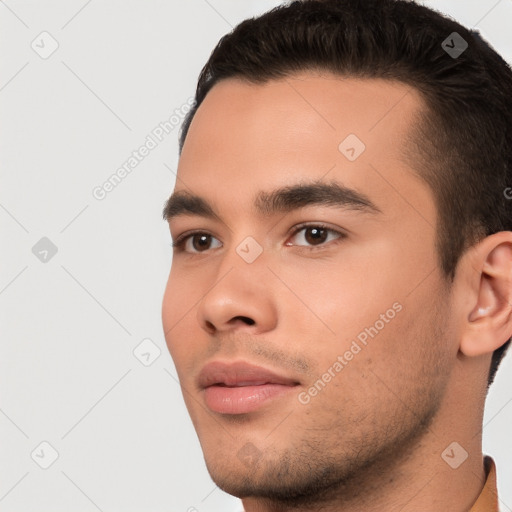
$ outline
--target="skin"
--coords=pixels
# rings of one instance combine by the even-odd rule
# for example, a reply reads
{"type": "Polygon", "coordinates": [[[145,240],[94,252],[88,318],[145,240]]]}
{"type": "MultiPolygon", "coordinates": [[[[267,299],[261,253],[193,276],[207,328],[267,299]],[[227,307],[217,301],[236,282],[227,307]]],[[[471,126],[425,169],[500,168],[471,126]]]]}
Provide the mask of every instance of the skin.
{"type": "Polygon", "coordinates": [[[209,200],[222,221],[195,215],[181,215],[169,221],[172,238],[194,229],[214,236],[206,247],[188,241],[183,252],[175,252],[161,312],[166,339],[211,477],[224,490],[242,499],[246,512],[293,511],[467,511],[477,499],[485,482],[480,435],[491,354],[512,335],[512,232],[500,232],[482,240],[463,255],[451,286],[442,275],[434,245],[437,216],[433,195],[404,156],[404,143],[424,105],[420,96],[408,86],[394,81],[345,79],[325,73],[305,72],[256,86],[232,78],[216,84],[202,103],[191,125],[179,163],[175,191],[188,191],[209,200]],[[258,410],[242,415],[218,414],[207,409],[196,379],[203,365],[214,360],[242,360],[263,366],[299,382],[296,390],[267,403],[258,410]],[[333,207],[315,205],[270,216],[257,214],[251,206],[258,192],[315,180],[342,184],[366,194],[382,213],[375,215],[333,207]],[[298,399],[350,348],[353,341],[397,302],[403,307],[306,405],[298,399]],[[325,242],[316,242],[309,229],[293,235],[293,228],[302,222],[321,222],[347,235],[341,239],[333,232],[325,242]],[[351,132],[364,142],[366,150],[351,163],[337,148],[351,132]],[[240,257],[235,248],[250,235],[264,250],[250,265],[240,257]],[[440,456],[455,440],[469,455],[456,470],[440,456]]]}

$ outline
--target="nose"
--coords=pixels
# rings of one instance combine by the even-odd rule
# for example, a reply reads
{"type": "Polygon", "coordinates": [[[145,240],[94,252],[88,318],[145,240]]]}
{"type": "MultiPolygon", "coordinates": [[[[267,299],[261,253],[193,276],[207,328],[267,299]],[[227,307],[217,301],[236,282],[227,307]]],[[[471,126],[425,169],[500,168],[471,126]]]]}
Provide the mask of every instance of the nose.
{"type": "Polygon", "coordinates": [[[197,311],[197,316],[200,326],[209,334],[238,329],[247,330],[254,334],[271,330],[277,325],[277,309],[271,284],[273,275],[264,264],[257,267],[243,262],[241,264],[237,262],[227,269],[223,266],[224,270],[217,278],[215,282],[200,302],[197,311]]]}

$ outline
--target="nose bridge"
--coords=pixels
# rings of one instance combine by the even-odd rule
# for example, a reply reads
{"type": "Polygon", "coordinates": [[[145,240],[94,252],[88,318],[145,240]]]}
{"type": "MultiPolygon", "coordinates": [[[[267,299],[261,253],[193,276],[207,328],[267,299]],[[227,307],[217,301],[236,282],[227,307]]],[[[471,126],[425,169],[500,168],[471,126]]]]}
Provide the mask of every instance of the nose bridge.
{"type": "Polygon", "coordinates": [[[264,249],[263,231],[256,233],[246,225],[245,228],[235,231],[232,230],[229,250],[222,256],[222,260],[218,270],[218,279],[231,269],[239,274],[241,278],[250,280],[252,274],[262,275],[267,273],[268,258],[269,254],[264,249]]]}
{"type": "Polygon", "coordinates": [[[275,308],[268,283],[270,275],[262,245],[252,237],[248,236],[234,246],[225,254],[217,270],[215,280],[211,285],[198,306],[198,321],[202,327],[211,330],[212,326],[219,330],[232,328],[234,318],[244,318],[248,325],[258,324],[255,328],[267,328],[275,322],[275,308]]]}

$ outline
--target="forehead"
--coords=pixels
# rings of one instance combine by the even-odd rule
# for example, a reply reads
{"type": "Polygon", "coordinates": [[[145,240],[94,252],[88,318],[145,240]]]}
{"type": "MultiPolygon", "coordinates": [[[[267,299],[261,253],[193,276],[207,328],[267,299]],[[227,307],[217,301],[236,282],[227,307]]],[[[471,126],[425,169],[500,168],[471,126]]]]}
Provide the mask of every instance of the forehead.
{"type": "Polygon", "coordinates": [[[424,106],[417,90],[403,83],[377,79],[342,78],[331,74],[307,72],[261,84],[251,84],[235,78],[221,81],[212,88],[198,109],[190,127],[179,162],[176,188],[221,201],[229,200],[233,206],[251,201],[257,191],[270,190],[303,181],[320,180],[336,181],[377,199],[373,201],[383,207],[396,201],[396,195],[420,194],[427,203],[432,199],[423,182],[418,180],[402,153],[418,113],[424,106]]]}

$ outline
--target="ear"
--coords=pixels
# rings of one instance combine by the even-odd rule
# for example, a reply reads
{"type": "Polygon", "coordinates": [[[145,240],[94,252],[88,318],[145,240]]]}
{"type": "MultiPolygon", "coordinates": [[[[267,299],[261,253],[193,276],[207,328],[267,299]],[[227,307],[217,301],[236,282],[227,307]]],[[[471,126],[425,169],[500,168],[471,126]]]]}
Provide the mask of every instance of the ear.
{"type": "Polygon", "coordinates": [[[477,356],[492,353],[506,342],[512,335],[512,231],[501,231],[485,238],[469,250],[463,263],[465,279],[463,288],[459,290],[466,295],[464,315],[460,343],[460,351],[467,356],[477,356]]]}

